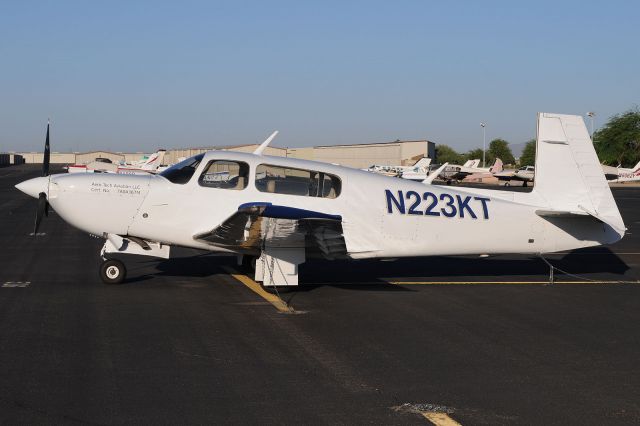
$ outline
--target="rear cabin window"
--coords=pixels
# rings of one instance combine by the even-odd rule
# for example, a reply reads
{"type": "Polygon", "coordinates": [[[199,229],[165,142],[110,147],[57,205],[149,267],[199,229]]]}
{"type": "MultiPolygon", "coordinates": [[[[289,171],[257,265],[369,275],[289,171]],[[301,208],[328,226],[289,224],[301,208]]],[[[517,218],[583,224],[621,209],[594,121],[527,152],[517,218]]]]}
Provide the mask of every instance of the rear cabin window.
{"type": "Polygon", "coordinates": [[[240,190],[246,188],[249,174],[249,167],[247,163],[241,162],[222,160],[213,160],[208,163],[198,181],[200,186],[223,189],[240,190]]]}
{"type": "Polygon", "coordinates": [[[262,192],[304,196],[328,198],[335,198],[339,196],[341,191],[341,181],[337,176],[322,172],[269,165],[262,164],[257,167],[255,184],[257,189],[262,192]]]}
{"type": "Polygon", "coordinates": [[[159,174],[175,184],[186,184],[191,178],[202,160],[204,154],[200,154],[186,159],[172,166],[159,174]]]}

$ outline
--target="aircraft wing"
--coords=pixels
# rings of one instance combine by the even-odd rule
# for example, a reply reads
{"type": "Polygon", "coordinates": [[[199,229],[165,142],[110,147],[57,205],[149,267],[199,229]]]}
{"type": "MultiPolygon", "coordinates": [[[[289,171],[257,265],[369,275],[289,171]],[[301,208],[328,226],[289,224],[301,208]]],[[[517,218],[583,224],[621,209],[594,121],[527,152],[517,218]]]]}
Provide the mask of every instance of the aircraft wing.
{"type": "Polygon", "coordinates": [[[272,247],[289,248],[305,248],[331,259],[346,256],[346,245],[344,241],[341,216],[286,206],[273,205],[272,203],[256,202],[241,205],[236,212],[221,224],[212,230],[195,235],[194,239],[208,244],[242,253],[258,253],[266,244],[272,247]]]}

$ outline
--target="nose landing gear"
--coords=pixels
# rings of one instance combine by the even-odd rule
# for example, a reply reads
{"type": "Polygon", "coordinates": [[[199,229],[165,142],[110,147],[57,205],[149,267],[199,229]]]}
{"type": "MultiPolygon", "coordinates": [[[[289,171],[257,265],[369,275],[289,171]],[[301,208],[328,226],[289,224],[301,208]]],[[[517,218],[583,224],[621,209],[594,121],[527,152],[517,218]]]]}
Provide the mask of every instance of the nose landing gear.
{"type": "Polygon", "coordinates": [[[168,259],[170,252],[170,246],[155,242],[147,241],[136,237],[128,236],[124,237],[113,234],[105,234],[105,243],[100,252],[102,260],[99,271],[100,278],[106,284],[121,284],[126,278],[127,271],[123,262],[116,259],[109,259],[105,256],[109,253],[128,254],[133,254],[161,258],[168,259]]]}
{"type": "Polygon", "coordinates": [[[101,263],[99,272],[101,280],[106,284],[119,284],[123,282],[126,277],[126,268],[123,262],[115,259],[108,259],[101,263]]]}

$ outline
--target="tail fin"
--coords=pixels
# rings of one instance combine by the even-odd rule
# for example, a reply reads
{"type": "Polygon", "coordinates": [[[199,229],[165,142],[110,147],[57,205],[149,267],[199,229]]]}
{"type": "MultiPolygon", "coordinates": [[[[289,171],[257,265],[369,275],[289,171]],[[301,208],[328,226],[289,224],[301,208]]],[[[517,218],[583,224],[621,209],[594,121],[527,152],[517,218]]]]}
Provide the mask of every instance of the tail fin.
{"type": "Polygon", "coordinates": [[[471,167],[471,163],[472,164],[474,160],[469,160],[465,162],[462,166],[463,167],[471,167]]]}
{"type": "Polygon", "coordinates": [[[162,163],[164,159],[165,152],[164,148],[151,155],[142,165],[141,168],[143,170],[156,170],[162,163]]]}
{"type": "Polygon", "coordinates": [[[414,164],[413,167],[427,168],[431,163],[431,158],[425,157],[423,157],[414,164]]]}
{"type": "Polygon", "coordinates": [[[498,173],[503,171],[503,163],[501,159],[497,157],[492,167],[489,169],[490,173],[498,173]]]}
{"type": "Polygon", "coordinates": [[[640,170],[640,160],[632,169],[632,173],[636,173],[635,172],[640,170]]]}
{"type": "Polygon", "coordinates": [[[581,116],[539,113],[538,120],[534,193],[547,202],[547,206],[554,211],[563,212],[582,212],[590,215],[612,227],[620,236],[624,235],[625,227],[588,133],[587,129],[581,116]]]}
{"type": "Polygon", "coordinates": [[[474,168],[478,168],[480,164],[480,159],[474,159],[473,161],[472,159],[466,167],[474,168]]]}

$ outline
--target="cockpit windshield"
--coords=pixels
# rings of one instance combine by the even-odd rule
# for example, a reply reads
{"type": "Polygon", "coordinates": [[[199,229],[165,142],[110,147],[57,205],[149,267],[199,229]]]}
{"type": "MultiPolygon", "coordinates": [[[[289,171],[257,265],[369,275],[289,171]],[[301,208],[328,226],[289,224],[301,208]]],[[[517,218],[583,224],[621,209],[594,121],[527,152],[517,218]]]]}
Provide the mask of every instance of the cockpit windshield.
{"type": "Polygon", "coordinates": [[[190,180],[204,156],[204,154],[200,154],[186,159],[172,166],[160,173],[161,176],[176,184],[185,184],[190,180]]]}

